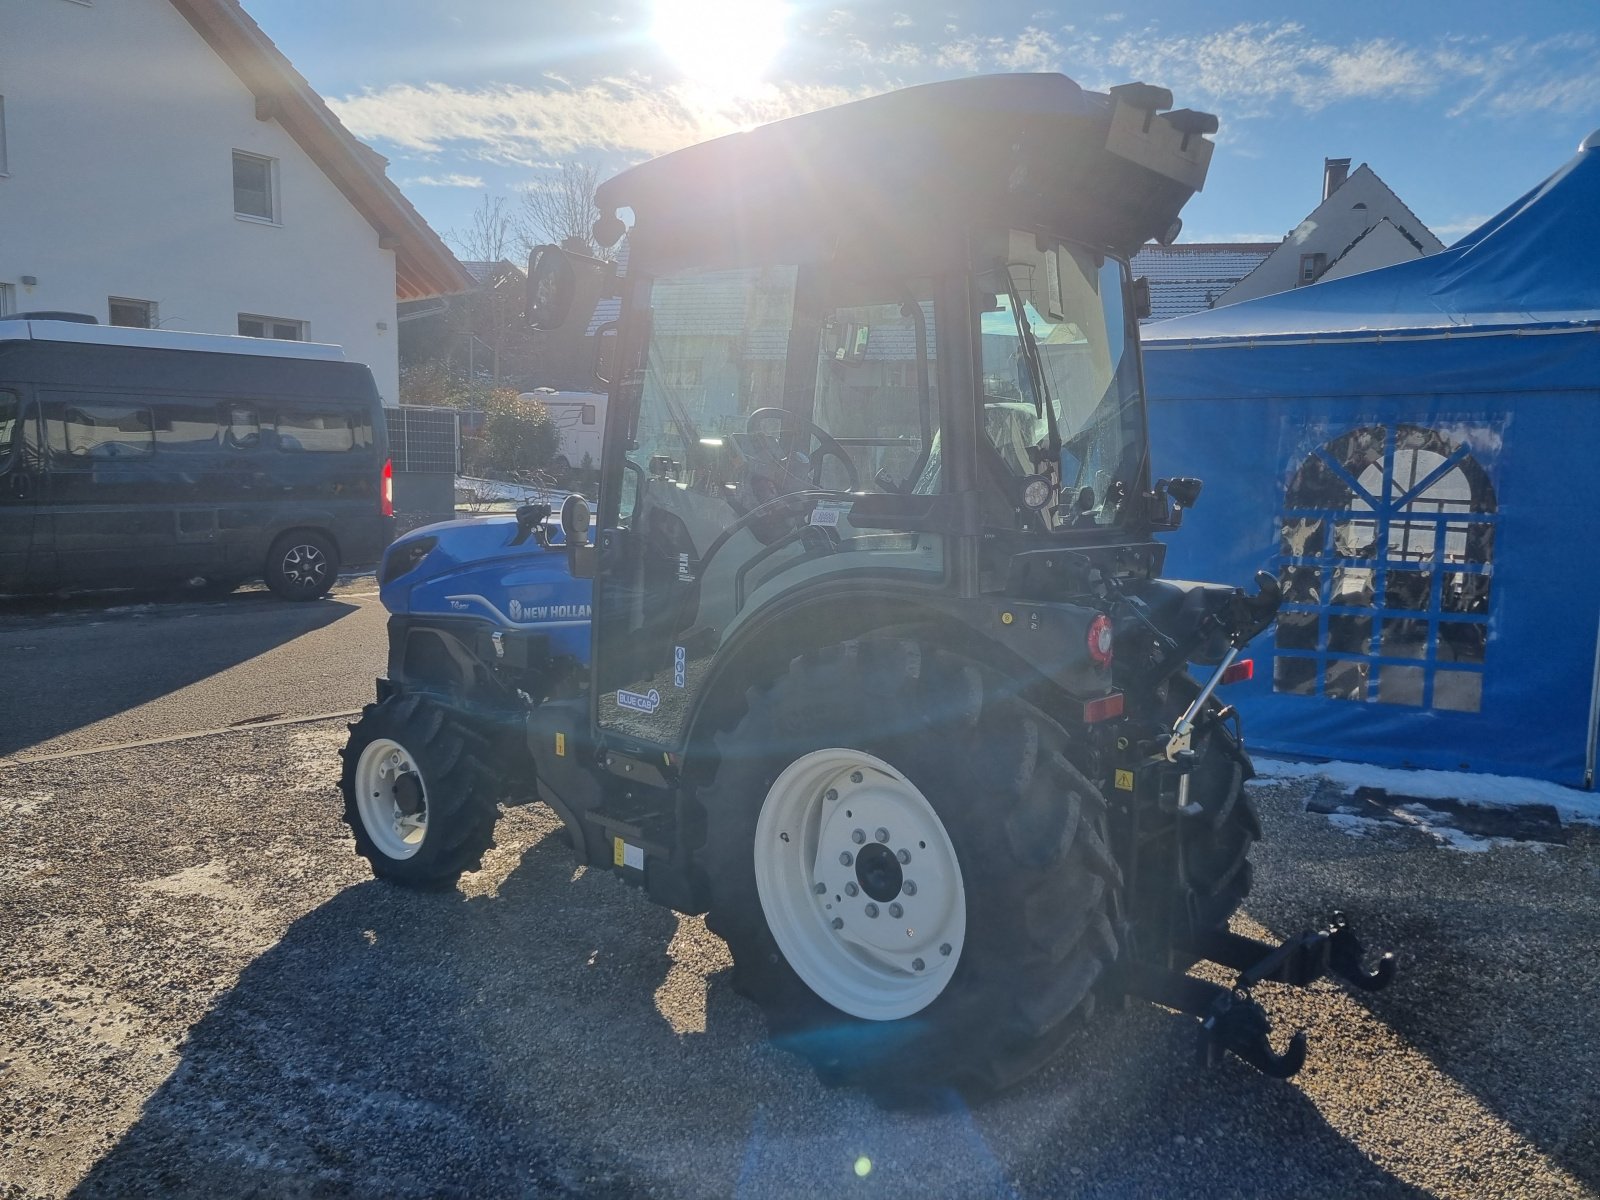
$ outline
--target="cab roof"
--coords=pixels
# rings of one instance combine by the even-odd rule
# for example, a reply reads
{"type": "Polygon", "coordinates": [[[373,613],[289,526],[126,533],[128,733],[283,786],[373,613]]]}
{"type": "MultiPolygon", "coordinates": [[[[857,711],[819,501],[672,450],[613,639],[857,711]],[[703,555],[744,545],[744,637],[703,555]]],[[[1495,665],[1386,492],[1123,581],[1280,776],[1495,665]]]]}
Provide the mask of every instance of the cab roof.
{"type": "Polygon", "coordinates": [[[1168,231],[1183,204],[1203,183],[1212,145],[1202,134],[1215,130],[1216,120],[1202,113],[1160,113],[1172,105],[1170,92],[1138,83],[1092,93],[1060,73],[976,76],[919,86],[784,120],[674,152],[626,171],[601,185],[595,197],[603,214],[630,207],[636,218],[631,244],[674,259],[715,258],[733,242],[754,246],[806,234],[888,234],[910,222],[983,218],[1047,230],[1122,254],[1168,231]]]}

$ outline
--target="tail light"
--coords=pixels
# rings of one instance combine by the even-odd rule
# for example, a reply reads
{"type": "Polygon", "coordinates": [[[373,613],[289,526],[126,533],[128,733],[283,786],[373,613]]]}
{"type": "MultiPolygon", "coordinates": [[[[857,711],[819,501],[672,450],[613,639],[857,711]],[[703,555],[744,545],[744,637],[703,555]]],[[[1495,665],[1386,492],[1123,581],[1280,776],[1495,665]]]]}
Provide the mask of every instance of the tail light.
{"type": "Polygon", "coordinates": [[[380,513],[385,517],[390,517],[394,516],[393,497],[393,474],[392,459],[386,459],[382,469],[381,478],[380,513]]]}
{"type": "Polygon", "coordinates": [[[1240,659],[1229,665],[1220,677],[1219,686],[1253,679],[1253,659],[1240,659]]]}
{"type": "Polygon", "coordinates": [[[1094,664],[1102,669],[1109,667],[1113,658],[1113,628],[1110,620],[1105,614],[1099,614],[1090,623],[1087,634],[1087,650],[1094,664]]]}

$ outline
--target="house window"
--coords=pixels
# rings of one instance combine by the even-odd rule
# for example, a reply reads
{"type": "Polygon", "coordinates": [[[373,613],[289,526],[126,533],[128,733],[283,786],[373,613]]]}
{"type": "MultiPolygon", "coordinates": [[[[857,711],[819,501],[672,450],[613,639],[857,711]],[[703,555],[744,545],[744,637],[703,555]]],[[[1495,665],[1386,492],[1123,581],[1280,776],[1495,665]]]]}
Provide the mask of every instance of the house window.
{"type": "Polygon", "coordinates": [[[14,285],[7,283],[0,283],[0,316],[6,316],[15,312],[15,294],[14,285]]]}
{"type": "Polygon", "coordinates": [[[1300,255],[1300,272],[1297,286],[1313,283],[1319,278],[1325,267],[1326,261],[1326,255],[1322,253],[1313,253],[1300,255]]]}
{"type": "Polygon", "coordinates": [[[238,333],[242,336],[283,340],[306,341],[306,325],[305,321],[246,314],[238,314],[238,333]]]}
{"type": "Polygon", "coordinates": [[[108,301],[110,325],[115,326],[137,328],[157,328],[159,324],[157,317],[157,304],[152,301],[120,297],[110,297],[108,301]]]}
{"type": "Polygon", "coordinates": [[[1501,439],[1498,429],[1457,424],[1445,430],[1404,424],[1358,428],[1329,441],[1305,458],[1286,493],[1279,555],[1284,598],[1275,633],[1274,691],[1344,700],[1472,712],[1482,709],[1499,502],[1488,474],[1501,439]]]}
{"type": "Polygon", "coordinates": [[[269,222],[277,222],[277,210],[275,188],[275,160],[234,150],[233,155],[233,183],[235,212],[237,216],[269,222]]]}
{"type": "Polygon", "coordinates": [[[4,97],[0,95],[0,177],[9,174],[8,168],[4,97]]]}

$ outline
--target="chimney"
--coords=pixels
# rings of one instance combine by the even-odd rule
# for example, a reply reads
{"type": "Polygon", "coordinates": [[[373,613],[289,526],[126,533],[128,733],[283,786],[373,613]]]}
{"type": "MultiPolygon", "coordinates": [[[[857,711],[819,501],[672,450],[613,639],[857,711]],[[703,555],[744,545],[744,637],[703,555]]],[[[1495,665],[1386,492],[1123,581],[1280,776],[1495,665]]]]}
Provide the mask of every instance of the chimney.
{"type": "Polygon", "coordinates": [[[1330,158],[1324,158],[1324,184],[1322,200],[1327,200],[1348,178],[1351,160],[1347,158],[1336,159],[1330,158]]]}

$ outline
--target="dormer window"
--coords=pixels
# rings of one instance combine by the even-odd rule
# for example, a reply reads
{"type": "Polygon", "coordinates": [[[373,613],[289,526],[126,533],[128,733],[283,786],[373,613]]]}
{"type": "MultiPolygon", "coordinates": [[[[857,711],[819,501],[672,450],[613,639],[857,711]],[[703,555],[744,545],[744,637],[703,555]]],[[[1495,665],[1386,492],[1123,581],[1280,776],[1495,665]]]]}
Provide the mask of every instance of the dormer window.
{"type": "Polygon", "coordinates": [[[1297,286],[1302,286],[1313,283],[1319,278],[1326,266],[1326,255],[1322,253],[1310,253],[1300,255],[1300,268],[1297,286]]]}

